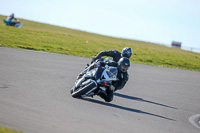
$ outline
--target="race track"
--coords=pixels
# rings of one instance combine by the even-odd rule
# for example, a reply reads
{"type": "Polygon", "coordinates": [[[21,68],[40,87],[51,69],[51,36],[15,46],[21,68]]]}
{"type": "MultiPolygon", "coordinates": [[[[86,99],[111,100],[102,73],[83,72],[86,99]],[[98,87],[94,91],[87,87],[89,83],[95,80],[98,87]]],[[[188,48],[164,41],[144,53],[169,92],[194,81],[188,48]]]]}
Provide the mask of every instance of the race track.
{"type": "Polygon", "coordinates": [[[70,87],[73,85],[77,75],[85,67],[86,63],[90,62],[89,58],[71,56],[67,55],[49,53],[18,49],[0,47],[0,126],[22,131],[25,133],[109,133],[200,133],[200,129],[189,122],[189,117],[200,114],[200,72],[168,68],[137,64],[131,64],[129,71],[130,78],[124,89],[116,92],[114,99],[111,103],[105,103],[102,99],[97,96],[85,100],[72,98],[69,92],[70,87]]]}

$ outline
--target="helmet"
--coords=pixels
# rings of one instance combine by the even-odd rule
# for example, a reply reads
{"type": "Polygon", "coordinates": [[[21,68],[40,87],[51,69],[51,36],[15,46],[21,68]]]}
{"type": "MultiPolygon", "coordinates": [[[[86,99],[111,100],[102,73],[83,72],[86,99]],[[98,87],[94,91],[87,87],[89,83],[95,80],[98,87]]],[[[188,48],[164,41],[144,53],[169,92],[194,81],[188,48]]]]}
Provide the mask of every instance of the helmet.
{"type": "Polygon", "coordinates": [[[14,17],[14,13],[13,12],[10,16],[14,17]]]}
{"type": "Polygon", "coordinates": [[[123,71],[121,72],[125,72],[129,69],[130,65],[130,61],[129,58],[125,57],[124,57],[120,58],[120,60],[118,62],[118,66],[119,70],[123,71]]]}
{"type": "Polygon", "coordinates": [[[125,57],[130,58],[132,54],[132,52],[131,48],[128,47],[124,47],[126,48],[123,48],[122,53],[122,57],[125,57]]]}

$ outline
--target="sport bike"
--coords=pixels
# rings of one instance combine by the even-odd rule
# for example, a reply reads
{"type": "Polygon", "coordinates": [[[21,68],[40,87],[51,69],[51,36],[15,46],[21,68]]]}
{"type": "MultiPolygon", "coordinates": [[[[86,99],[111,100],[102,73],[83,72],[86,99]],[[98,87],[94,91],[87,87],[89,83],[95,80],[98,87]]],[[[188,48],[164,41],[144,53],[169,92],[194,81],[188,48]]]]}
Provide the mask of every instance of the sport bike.
{"type": "Polygon", "coordinates": [[[7,27],[8,26],[12,26],[20,28],[22,27],[22,23],[20,22],[18,21],[20,20],[14,21],[8,21],[4,19],[5,20],[3,20],[7,27]]]}
{"type": "Polygon", "coordinates": [[[76,81],[74,86],[70,90],[72,97],[77,98],[94,97],[92,96],[97,95],[100,93],[105,93],[107,88],[108,89],[111,86],[113,81],[115,81],[119,80],[117,77],[118,70],[117,67],[113,67],[106,65],[104,66],[106,67],[101,67],[98,63],[98,61],[96,61],[91,64],[91,65],[87,67],[86,71],[87,71],[81,78],[76,81]]]}

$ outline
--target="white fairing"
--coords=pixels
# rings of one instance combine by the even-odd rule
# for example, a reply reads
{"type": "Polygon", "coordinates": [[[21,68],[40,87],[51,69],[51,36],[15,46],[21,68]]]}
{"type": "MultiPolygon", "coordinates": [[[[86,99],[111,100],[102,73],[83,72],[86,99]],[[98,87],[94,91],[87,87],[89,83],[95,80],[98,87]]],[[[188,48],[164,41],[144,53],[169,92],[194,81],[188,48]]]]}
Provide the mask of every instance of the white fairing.
{"type": "Polygon", "coordinates": [[[115,67],[111,67],[109,68],[116,69],[115,72],[116,70],[116,72],[111,74],[113,75],[111,76],[108,75],[108,74],[110,71],[108,66],[106,66],[106,68],[103,72],[101,78],[103,78],[103,76],[106,80],[110,80],[114,81],[119,80],[117,78],[117,69],[115,67]]]}
{"type": "Polygon", "coordinates": [[[105,66],[105,68],[102,73],[99,79],[97,80],[94,79],[95,76],[98,69],[96,68],[95,68],[91,70],[86,72],[86,74],[75,83],[75,87],[73,91],[80,86],[81,87],[83,87],[92,82],[96,84],[96,86],[85,93],[86,94],[81,95],[81,97],[86,97],[95,95],[94,92],[97,88],[98,89],[102,91],[105,91],[106,90],[108,86],[112,84],[112,81],[116,81],[118,80],[117,75],[118,71],[116,67],[113,67],[105,66]],[[107,82],[105,86],[104,82],[107,82]],[[107,83],[111,83],[109,84],[107,84],[107,83]]]}

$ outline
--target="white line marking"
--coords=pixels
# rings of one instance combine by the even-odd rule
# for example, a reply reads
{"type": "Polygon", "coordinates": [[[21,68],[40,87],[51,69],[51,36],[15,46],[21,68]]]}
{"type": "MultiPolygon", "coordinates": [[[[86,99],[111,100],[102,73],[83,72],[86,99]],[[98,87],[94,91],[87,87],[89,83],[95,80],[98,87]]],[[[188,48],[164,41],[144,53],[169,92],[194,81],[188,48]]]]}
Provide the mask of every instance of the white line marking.
{"type": "Polygon", "coordinates": [[[200,128],[200,120],[199,122],[200,118],[200,114],[196,114],[198,115],[194,115],[189,118],[189,122],[193,125],[198,128],[200,128]]]}

